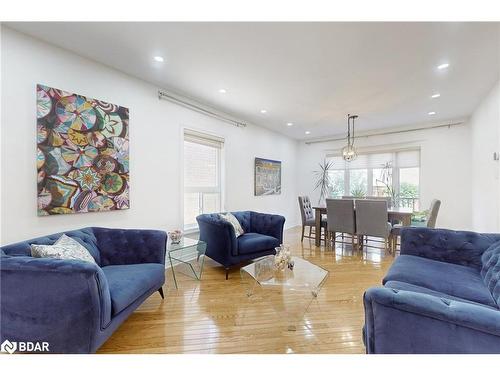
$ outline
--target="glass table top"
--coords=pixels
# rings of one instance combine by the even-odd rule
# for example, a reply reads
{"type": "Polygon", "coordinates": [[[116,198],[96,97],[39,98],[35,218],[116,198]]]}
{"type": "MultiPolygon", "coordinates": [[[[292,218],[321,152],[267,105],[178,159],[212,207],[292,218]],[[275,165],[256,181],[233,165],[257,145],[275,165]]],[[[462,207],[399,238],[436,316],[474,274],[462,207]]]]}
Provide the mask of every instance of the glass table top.
{"type": "Polygon", "coordinates": [[[299,257],[292,256],[294,264],[293,271],[287,268],[284,270],[276,270],[274,266],[274,256],[270,255],[259,259],[241,269],[242,276],[246,274],[253,278],[262,286],[272,286],[295,290],[308,290],[313,291],[318,290],[326,279],[329,273],[327,270],[299,257]]]}
{"type": "Polygon", "coordinates": [[[197,240],[185,237],[183,237],[180,242],[180,243],[176,244],[172,243],[170,239],[168,239],[167,244],[167,252],[186,248],[198,246],[202,241],[197,240]]]}

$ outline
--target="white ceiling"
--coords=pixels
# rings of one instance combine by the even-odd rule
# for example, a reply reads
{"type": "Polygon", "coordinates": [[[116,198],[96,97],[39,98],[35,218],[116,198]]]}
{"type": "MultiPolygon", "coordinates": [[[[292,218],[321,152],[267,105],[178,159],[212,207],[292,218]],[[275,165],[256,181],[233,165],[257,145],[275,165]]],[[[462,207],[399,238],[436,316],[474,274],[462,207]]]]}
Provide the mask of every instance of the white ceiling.
{"type": "Polygon", "coordinates": [[[500,62],[499,23],[7,23],[13,28],[148,81],[209,104],[252,123],[264,126],[297,139],[316,138],[345,132],[347,113],[358,113],[357,131],[455,119],[469,116],[482,98],[499,78],[500,62]],[[435,67],[446,61],[451,66],[442,72],[435,67]],[[164,64],[152,61],[157,54],[165,57],[164,64]],[[438,91],[442,96],[436,100],[429,97],[438,91]],[[226,95],[218,93],[221,88],[227,89],[226,95]],[[437,115],[429,116],[428,111],[435,111],[437,115]],[[261,109],[267,109],[267,114],[260,114],[261,109]],[[294,126],[288,127],[286,122],[293,122],[294,126]]]}

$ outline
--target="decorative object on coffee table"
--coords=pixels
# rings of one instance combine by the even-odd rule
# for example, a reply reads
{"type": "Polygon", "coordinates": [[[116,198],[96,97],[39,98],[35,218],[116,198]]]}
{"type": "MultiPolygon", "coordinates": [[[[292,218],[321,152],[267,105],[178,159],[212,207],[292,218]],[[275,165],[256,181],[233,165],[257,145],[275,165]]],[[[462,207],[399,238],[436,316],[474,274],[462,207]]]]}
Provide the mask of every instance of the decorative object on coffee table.
{"type": "Polygon", "coordinates": [[[275,248],[276,252],[276,254],[274,257],[274,265],[276,269],[277,270],[282,271],[288,268],[293,270],[293,266],[290,268],[290,264],[294,264],[292,262],[292,258],[289,247],[281,244],[280,246],[275,248]]]}

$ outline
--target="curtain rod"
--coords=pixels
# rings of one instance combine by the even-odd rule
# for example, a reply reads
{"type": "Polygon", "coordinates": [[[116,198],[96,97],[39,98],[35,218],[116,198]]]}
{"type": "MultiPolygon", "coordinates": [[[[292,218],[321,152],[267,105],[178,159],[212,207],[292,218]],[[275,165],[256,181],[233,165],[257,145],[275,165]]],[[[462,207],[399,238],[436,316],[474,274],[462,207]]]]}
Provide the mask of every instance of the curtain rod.
{"type": "MultiPolygon", "coordinates": [[[[460,121],[458,122],[454,122],[447,124],[443,124],[425,127],[425,126],[414,128],[398,130],[387,131],[356,136],[356,138],[366,138],[374,136],[388,135],[395,134],[405,133],[424,130],[440,128],[446,127],[450,128],[452,126],[462,125],[465,121],[460,121]]],[[[305,144],[312,144],[337,141],[345,140],[347,137],[338,137],[336,138],[329,138],[306,141],[305,144]]]]}
{"type": "Polygon", "coordinates": [[[197,112],[220,120],[228,123],[237,127],[245,127],[248,125],[243,122],[233,118],[227,117],[221,113],[217,113],[216,110],[209,107],[193,101],[189,101],[185,98],[168,92],[163,90],[158,90],[158,98],[166,100],[197,112]]]}

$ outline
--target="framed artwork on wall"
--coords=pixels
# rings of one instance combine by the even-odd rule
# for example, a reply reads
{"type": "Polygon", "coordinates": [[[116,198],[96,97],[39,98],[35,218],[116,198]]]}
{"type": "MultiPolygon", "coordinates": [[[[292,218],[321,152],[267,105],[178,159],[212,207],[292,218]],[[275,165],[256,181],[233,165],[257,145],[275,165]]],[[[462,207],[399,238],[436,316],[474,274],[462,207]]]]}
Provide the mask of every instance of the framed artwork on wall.
{"type": "Polygon", "coordinates": [[[270,159],[255,158],[255,167],[254,188],[254,192],[255,196],[272,195],[276,195],[281,194],[281,161],[269,160],[270,159]]]}
{"type": "Polygon", "coordinates": [[[38,84],[37,89],[37,179],[38,216],[128,209],[130,205],[129,198],[129,109],[124,107],[38,84]]]}

